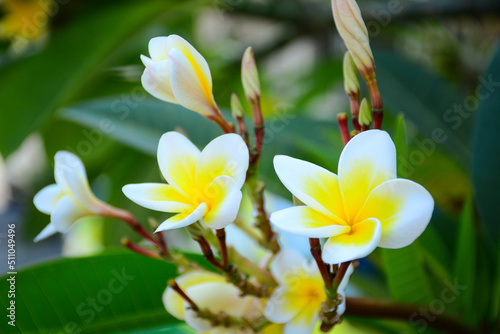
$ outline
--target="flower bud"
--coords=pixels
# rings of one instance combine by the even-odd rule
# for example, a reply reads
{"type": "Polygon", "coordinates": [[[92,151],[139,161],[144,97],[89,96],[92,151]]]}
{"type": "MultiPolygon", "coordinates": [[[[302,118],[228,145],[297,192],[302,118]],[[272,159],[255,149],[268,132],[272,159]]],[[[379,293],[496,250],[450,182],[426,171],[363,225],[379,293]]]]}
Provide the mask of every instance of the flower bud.
{"type": "Polygon", "coordinates": [[[346,52],[344,56],[343,66],[344,82],[344,88],[347,95],[351,96],[355,96],[359,95],[360,88],[360,84],[359,79],[358,70],[350,53],[351,52],[346,52]]]}
{"type": "Polygon", "coordinates": [[[144,56],[140,57],[146,67],[141,79],[141,81],[146,91],[155,97],[167,102],[179,104],[184,107],[207,117],[214,116],[219,117],[218,109],[214,100],[212,92],[212,80],[210,70],[208,64],[201,54],[190,44],[178,35],[171,35],[167,37],[157,37],[152,39],[149,43],[149,51],[151,58],[144,56]]]}
{"type": "Polygon", "coordinates": [[[355,63],[362,75],[364,76],[374,71],[374,64],[373,55],[369,43],[369,38],[367,29],[358,6],[355,0],[332,0],[332,5],[334,20],[338,31],[350,52],[355,63]]]}
{"type": "Polygon", "coordinates": [[[361,103],[360,107],[359,120],[359,124],[362,126],[369,127],[372,122],[372,114],[371,109],[366,99],[367,98],[364,98],[361,103]]]}
{"type": "Polygon", "coordinates": [[[231,110],[234,118],[238,119],[239,118],[243,118],[244,116],[244,111],[241,103],[238,97],[234,92],[231,97],[231,110]]]}
{"type": "Polygon", "coordinates": [[[250,47],[248,47],[245,52],[243,56],[241,70],[242,82],[244,90],[246,96],[249,101],[255,101],[260,99],[261,93],[260,83],[257,69],[253,53],[253,49],[250,47]]]}

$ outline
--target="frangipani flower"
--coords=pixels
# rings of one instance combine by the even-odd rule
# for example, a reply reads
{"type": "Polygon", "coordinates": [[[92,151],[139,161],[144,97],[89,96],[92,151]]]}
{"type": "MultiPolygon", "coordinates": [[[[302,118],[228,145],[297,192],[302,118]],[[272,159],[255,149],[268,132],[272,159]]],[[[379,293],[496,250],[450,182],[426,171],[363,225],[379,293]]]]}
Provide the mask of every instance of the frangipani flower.
{"type": "Polygon", "coordinates": [[[171,35],[167,37],[156,37],[150,40],[149,45],[149,51],[151,58],[141,55],[141,59],[146,67],[141,79],[143,85],[146,91],[158,99],[177,104],[206,116],[217,115],[219,114],[212,92],[212,80],[210,70],[206,61],[198,51],[184,39],[176,35],[171,35]]]}
{"type": "Polygon", "coordinates": [[[84,165],[77,156],[69,152],[63,151],[58,151],[55,156],[55,176],[56,184],[49,185],[37,193],[34,198],[34,204],[38,210],[51,216],[51,221],[33,241],[37,242],[59,232],[64,233],[75,223],[80,219],[88,216],[103,215],[107,215],[114,209],[95,197],[91,190],[88,182],[84,165]]]}
{"type": "Polygon", "coordinates": [[[429,192],[420,185],[410,180],[396,178],[396,152],[394,144],[386,132],[378,130],[371,130],[360,133],[348,142],[339,159],[338,176],[311,163],[285,156],[276,156],[274,160],[275,169],[280,179],[288,190],[305,205],[288,208],[271,214],[271,223],[286,231],[311,238],[328,238],[323,248],[323,258],[325,262],[336,264],[364,257],[371,253],[378,246],[385,248],[402,248],[412,243],[425,229],[430,220],[435,202],[429,192]]]}
{"type": "MultiPolygon", "coordinates": [[[[258,298],[249,296],[241,297],[241,292],[237,287],[230,283],[228,283],[224,277],[215,273],[199,270],[192,271],[177,278],[176,282],[179,286],[194,303],[202,310],[206,309],[215,314],[222,312],[228,315],[249,320],[255,320],[262,316],[261,310],[262,304],[258,298]]],[[[196,312],[191,309],[189,304],[174,290],[168,286],[163,295],[163,302],[167,311],[172,315],[178,319],[183,320],[192,328],[198,331],[209,333],[239,333],[238,329],[232,328],[215,328],[209,321],[197,317],[196,312]]]]}
{"type": "Polygon", "coordinates": [[[232,223],[236,218],[242,197],[241,188],[244,184],[249,162],[249,151],[242,138],[235,134],[225,134],[214,139],[201,151],[184,136],[177,132],[168,132],[161,137],[158,149],[158,161],[161,172],[168,184],[147,183],[143,184],[131,184],[123,187],[123,192],[129,199],[142,206],[153,210],[178,214],[168,219],[160,225],[157,231],[184,227],[196,222],[201,221],[211,228],[220,229],[232,223]]]}
{"type": "MultiPolygon", "coordinates": [[[[265,317],[273,323],[284,324],[283,334],[305,334],[312,333],[319,319],[318,315],[322,304],[326,298],[326,294],[324,288],[324,282],[318,269],[316,263],[307,260],[304,256],[292,249],[284,249],[275,258],[271,264],[271,272],[279,284],[267,302],[264,311],[265,317]]],[[[338,291],[344,298],[344,290],[347,284],[349,277],[353,269],[351,264],[339,287],[338,291]]],[[[337,308],[340,316],[345,310],[345,301],[337,308]]]]}

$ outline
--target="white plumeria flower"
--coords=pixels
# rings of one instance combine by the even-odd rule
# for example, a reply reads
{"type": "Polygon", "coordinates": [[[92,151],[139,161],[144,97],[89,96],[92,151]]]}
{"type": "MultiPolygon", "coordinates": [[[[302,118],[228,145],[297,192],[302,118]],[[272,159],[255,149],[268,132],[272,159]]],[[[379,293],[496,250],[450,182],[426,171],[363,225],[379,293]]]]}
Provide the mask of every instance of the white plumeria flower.
{"type": "Polygon", "coordinates": [[[241,189],[245,181],[249,160],[249,151],[243,139],[238,134],[225,134],[214,139],[201,151],[184,136],[177,132],[168,132],[161,137],[158,149],[158,161],[161,172],[168,184],[149,183],[143,184],[131,184],[123,187],[123,192],[129,199],[142,206],[153,210],[178,214],[168,219],[160,225],[157,231],[179,228],[201,221],[211,228],[220,229],[232,223],[236,218],[242,197],[241,189]]]}
{"type": "MultiPolygon", "coordinates": [[[[326,294],[324,288],[324,282],[315,262],[307,260],[303,255],[292,249],[283,249],[275,258],[271,264],[271,272],[279,285],[275,290],[267,302],[264,311],[265,317],[273,323],[284,324],[283,330],[283,334],[305,334],[312,333],[319,319],[319,312],[322,304],[326,299],[326,294]]],[[[338,293],[345,299],[344,290],[347,285],[349,277],[353,270],[351,264],[338,289],[338,293]]],[[[345,300],[338,308],[338,314],[341,315],[345,310],[345,300]]]]}
{"type": "MultiPolygon", "coordinates": [[[[224,277],[216,273],[199,270],[195,270],[176,278],[176,282],[179,286],[194,303],[201,309],[206,309],[215,314],[222,312],[231,316],[253,320],[257,319],[262,316],[261,309],[263,304],[258,298],[250,296],[241,297],[241,291],[231,283],[228,283],[224,277]]],[[[216,328],[208,321],[197,317],[196,312],[191,309],[189,304],[174,290],[168,286],[163,295],[163,302],[166,309],[170,314],[178,319],[183,320],[192,328],[200,332],[215,333],[240,333],[238,329],[216,328]]]]}
{"type": "Polygon", "coordinates": [[[46,238],[58,232],[63,233],[67,231],[70,227],[80,219],[88,216],[105,215],[113,209],[98,199],[92,192],[88,182],[84,165],[76,155],[66,151],[58,151],[55,156],[55,170],[54,174],[56,183],[48,186],[44,188],[35,195],[34,200],[34,204],[38,210],[51,216],[50,222],[34,240],[36,242],[46,238]]]}
{"type": "Polygon", "coordinates": [[[325,262],[336,264],[364,257],[371,253],[377,246],[385,248],[402,248],[412,243],[424,231],[430,220],[434,206],[433,198],[427,190],[420,185],[410,180],[396,178],[396,152],[394,144],[386,132],[378,130],[371,130],[360,133],[348,142],[339,159],[338,176],[325,169],[308,162],[284,156],[276,156],[274,160],[275,169],[280,179],[287,189],[305,205],[288,208],[271,214],[271,223],[286,231],[311,238],[328,238],[323,248],[323,258],[325,262]]]}
{"type": "Polygon", "coordinates": [[[177,104],[206,116],[218,114],[218,109],[214,100],[212,92],[212,80],[210,70],[206,61],[203,57],[194,47],[181,37],[176,35],[172,35],[165,37],[156,37],[150,40],[149,45],[149,51],[151,59],[141,54],[141,59],[146,67],[141,79],[143,85],[146,91],[158,99],[177,104]]]}

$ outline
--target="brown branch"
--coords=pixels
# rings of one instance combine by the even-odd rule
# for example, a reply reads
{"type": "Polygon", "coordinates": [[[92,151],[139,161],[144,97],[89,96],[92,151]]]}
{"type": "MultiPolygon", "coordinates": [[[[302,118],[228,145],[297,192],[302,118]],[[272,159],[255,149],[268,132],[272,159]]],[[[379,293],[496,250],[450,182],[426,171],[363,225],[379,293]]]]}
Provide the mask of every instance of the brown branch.
{"type": "Polygon", "coordinates": [[[225,230],[223,227],[222,229],[218,229],[217,228],[216,233],[219,243],[220,251],[222,262],[222,266],[225,268],[228,264],[228,253],[226,241],[226,235],[225,230]]]}
{"type": "MultiPolygon", "coordinates": [[[[346,308],[345,315],[351,316],[400,319],[401,320],[410,321],[422,313],[421,310],[421,306],[383,302],[379,301],[348,297],[346,300],[346,308]]],[[[450,333],[457,334],[467,334],[476,333],[478,332],[458,319],[449,315],[448,314],[432,314],[432,318],[426,318],[428,321],[428,325],[450,333]]]]}
{"type": "Polygon", "coordinates": [[[330,273],[329,268],[324,262],[322,258],[322,254],[321,247],[319,239],[315,238],[311,238],[309,239],[310,247],[310,251],[312,255],[315,260],[322,277],[325,284],[325,288],[328,290],[332,287],[332,282],[330,278],[330,273]]]}

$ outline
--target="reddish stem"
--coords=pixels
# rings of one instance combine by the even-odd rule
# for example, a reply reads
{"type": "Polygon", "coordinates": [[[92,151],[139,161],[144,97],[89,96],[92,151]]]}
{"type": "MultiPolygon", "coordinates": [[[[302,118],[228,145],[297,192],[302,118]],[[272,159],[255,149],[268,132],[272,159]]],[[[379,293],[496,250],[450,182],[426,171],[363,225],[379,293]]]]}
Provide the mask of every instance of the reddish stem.
{"type": "Polygon", "coordinates": [[[222,229],[218,229],[217,228],[216,233],[219,243],[221,256],[222,262],[222,266],[225,268],[228,264],[228,253],[226,241],[226,235],[225,230],[223,227],[222,229]]]}
{"type": "Polygon", "coordinates": [[[147,257],[155,259],[161,259],[161,258],[157,253],[150,250],[148,250],[137,245],[128,239],[123,239],[122,244],[127,248],[134,252],[147,257]]]}
{"type": "Polygon", "coordinates": [[[339,124],[339,126],[341,133],[344,145],[345,145],[349,142],[350,138],[349,130],[347,121],[347,117],[346,114],[342,113],[337,115],[337,119],[339,124]]]}
{"type": "Polygon", "coordinates": [[[317,265],[325,284],[326,289],[330,289],[332,285],[329,268],[324,262],[322,258],[322,252],[320,243],[319,239],[315,238],[311,238],[309,239],[310,247],[310,251],[312,255],[315,260],[317,265]]]}

